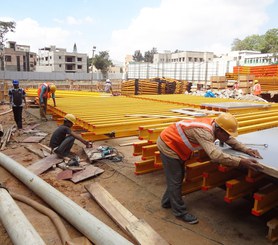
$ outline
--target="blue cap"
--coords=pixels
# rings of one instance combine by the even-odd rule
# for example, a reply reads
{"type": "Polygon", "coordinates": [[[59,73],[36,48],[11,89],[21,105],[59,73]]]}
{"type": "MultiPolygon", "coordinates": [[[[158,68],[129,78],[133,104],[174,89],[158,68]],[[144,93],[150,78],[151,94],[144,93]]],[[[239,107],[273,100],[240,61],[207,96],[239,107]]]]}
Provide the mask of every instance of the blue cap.
{"type": "Polygon", "coordinates": [[[17,80],[13,80],[12,84],[13,82],[13,85],[19,85],[19,81],[17,80]]]}

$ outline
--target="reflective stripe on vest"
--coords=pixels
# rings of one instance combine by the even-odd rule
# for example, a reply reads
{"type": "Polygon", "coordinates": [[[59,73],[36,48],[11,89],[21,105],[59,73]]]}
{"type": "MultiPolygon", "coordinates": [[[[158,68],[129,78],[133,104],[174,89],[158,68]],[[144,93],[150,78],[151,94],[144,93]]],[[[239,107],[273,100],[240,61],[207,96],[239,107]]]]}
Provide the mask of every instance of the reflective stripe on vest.
{"type": "Polygon", "coordinates": [[[181,122],[177,122],[176,125],[178,132],[184,144],[192,151],[199,150],[203,148],[200,146],[195,146],[197,147],[192,146],[192,145],[189,141],[184,132],[182,128],[182,126],[189,127],[197,127],[206,128],[212,131],[212,126],[205,123],[197,122],[191,122],[179,121],[181,122]]]}
{"type": "Polygon", "coordinates": [[[198,119],[186,120],[174,123],[162,131],[160,135],[161,138],[167,146],[175,152],[180,158],[180,159],[185,160],[189,159],[192,153],[196,150],[202,149],[199,143],[194,143],[189,141],[189,140],[184,132],[184,130],[192,128],[201,128],[206,130],[213,134],[213,130],[211,124],[212,126],[213,119],[209,118],[200,118],[198,119]]]}

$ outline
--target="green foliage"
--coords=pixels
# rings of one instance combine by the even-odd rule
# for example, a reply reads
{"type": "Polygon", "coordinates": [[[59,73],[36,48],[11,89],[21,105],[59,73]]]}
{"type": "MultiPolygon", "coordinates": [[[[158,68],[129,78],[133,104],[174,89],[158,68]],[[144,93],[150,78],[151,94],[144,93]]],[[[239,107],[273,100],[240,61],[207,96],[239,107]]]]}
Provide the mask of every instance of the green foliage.
{"type": "Polygon", "coordinates": [[[0,21],[0,50],[3,50],[4,46],[4,42],[8,39],[5,39],[5,36],[9,31],[14,32],[15,27],[16,23],[14,22],[8,22],[0,21]]]}
{"type": "Polygon", "coordinates": [[[136,50],[133,56],[133,60],[136,62],[141,62],[145,59],[144,58],[140,50],[136,50]]]}
{"type": "Polygon", "coordinates": [[[109,52],[107,51],[100,51],[98,55],[97,53],[93,59],[93,65],[97,68],[95,69],[101,70],[102,73],[104,77],[107,77],[107,74],[110,66],[114,65],[113,64],[109,57],[109,52]]]}
{"type": "Polygon", "coordinates": [[[232,44],[232,49],[233,51],[246,50],[260,51],[263,53],[277,53],[278,51],[278,28],[268,30],[264,35],[254,35],[248,36],[242,40],[238,39],[239,38],[234,39],[233,43],[232,44]]]}
{"type": "Polygon", "coordinates": [[[145,53],[144,58],[144,62],[147,62],[152,63],[153,61],[154,54],[158,53],[157,52],[157,49],[155,48],[151,49],[153,50],[147,51],[145,53]]]}

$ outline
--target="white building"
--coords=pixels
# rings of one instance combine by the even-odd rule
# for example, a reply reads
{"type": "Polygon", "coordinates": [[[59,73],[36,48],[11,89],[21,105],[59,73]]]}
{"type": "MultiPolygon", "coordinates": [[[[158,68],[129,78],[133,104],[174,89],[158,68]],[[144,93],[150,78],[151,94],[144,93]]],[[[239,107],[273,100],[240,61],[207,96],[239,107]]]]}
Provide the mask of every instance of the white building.
{"type": "Polygon", "coordinates": [[[56,72],[79,73],[86,73],[87,71],[87,54],[83,53],[71,52],[67,52],[66,49],[60,48],[56,48],[56,46],[49,46],[51,47],[47,47],[39,49],[39,51],[37,61],[36,71],[41,72],[56,72]]]}

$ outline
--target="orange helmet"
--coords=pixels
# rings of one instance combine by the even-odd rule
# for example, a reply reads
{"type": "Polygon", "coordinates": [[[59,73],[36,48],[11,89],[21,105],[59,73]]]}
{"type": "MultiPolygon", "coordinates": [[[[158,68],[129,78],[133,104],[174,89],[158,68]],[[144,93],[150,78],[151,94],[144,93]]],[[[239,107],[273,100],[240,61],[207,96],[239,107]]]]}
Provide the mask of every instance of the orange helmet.
{"type": "Polygon", "coordinates": [[[215,120],[216,124],[222,129],[228,133],[230,135],[234,137],[238,136],[238,130],[237,132],[238,124],[238,123],[236,119],[232,114],[228,113],[221,113],[215,120]]]}

